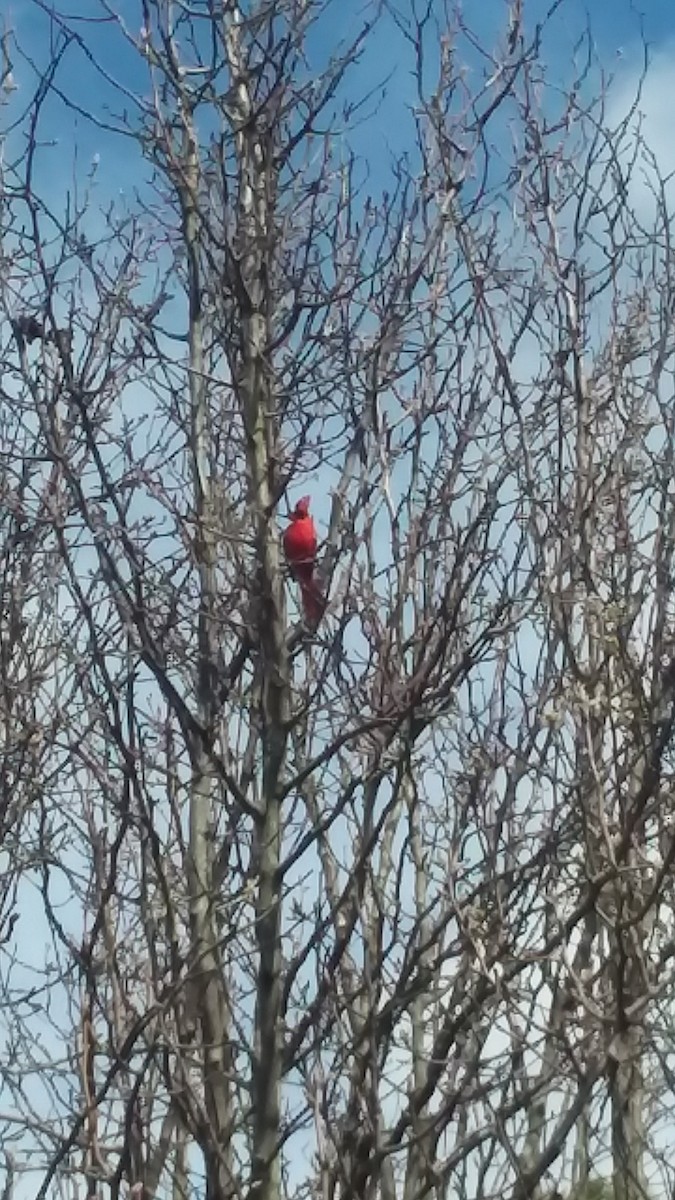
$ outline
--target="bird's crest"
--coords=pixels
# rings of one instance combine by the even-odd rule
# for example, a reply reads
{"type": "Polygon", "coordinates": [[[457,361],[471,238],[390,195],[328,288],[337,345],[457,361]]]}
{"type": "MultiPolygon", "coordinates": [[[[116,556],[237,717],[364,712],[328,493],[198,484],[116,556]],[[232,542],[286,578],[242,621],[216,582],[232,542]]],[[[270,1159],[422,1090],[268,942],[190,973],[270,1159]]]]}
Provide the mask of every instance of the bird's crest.
{"type": "Polygon", "coordinates": [[[309,512],[311,497],[309,496],[304,496],[297,501],[293,515],[297,518],[303,518],[308,516],[309,512]]]}

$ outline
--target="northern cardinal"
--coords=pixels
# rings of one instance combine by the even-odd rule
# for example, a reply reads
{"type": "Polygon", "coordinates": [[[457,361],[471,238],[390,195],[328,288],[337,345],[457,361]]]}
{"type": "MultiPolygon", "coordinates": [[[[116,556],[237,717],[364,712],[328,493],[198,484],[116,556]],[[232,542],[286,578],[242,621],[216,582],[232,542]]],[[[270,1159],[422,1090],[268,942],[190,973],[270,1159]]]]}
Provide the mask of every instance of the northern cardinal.
{"type": "Polygon", "coordinates": [[[298,501],[290,518],[291,523],[284,532],[283,539],[284,550],[293,574],[300,586],[304,615],[309,625],[317,625],[326,609],[325,600],[320,591],[314,577],[318,540],[314,522],[309,512],[310,496],[305,496],[298,501]]]}

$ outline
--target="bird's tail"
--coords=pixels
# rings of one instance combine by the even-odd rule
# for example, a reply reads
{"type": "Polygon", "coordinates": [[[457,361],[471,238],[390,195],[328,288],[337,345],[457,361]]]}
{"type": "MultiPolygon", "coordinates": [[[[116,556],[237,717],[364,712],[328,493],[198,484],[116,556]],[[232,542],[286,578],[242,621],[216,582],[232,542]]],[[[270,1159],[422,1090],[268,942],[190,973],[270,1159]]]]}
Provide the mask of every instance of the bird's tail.
{"type": "Polygon", "coordinates": [[[313,561],[295,563],[293,569],[301,591],[302,604],[305,619],[310,626],[317,626],[326,611],[326,601],[314,577],[314,565],[313,561]]]}
{"type": "Polygon", "coordinates": [[[319,623],[325,612],[326,606],[326,601],[313,577],[311,580],[300,580],[300,584],[303,608],[305,618],[308,624],[315,626],[319,623]]]}

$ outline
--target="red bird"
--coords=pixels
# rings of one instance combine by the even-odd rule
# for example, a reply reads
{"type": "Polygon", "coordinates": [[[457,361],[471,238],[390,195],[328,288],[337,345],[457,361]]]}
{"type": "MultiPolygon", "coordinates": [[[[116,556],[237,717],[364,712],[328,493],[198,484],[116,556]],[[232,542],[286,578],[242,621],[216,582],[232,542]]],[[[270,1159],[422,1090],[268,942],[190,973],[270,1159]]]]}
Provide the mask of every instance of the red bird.
{"type": "Polygon", "coordinates": [[[317,625],[324,613],[326,605],[314,577],[318,540],[314,522],[309,512],[310,496],[305,496],[298,501],[290,518],[291,523],[284,532],[283,539],[284,550],[292,572],[300,586],[304,615],[308,624],[317,625]]]}

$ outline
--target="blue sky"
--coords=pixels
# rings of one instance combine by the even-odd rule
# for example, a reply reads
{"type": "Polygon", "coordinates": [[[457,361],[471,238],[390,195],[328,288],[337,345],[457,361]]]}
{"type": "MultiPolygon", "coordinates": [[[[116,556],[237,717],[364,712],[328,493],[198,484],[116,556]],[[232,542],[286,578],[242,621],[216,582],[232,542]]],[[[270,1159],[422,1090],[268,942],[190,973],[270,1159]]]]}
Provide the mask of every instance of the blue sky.
{"type": "MultiPolygon", "coordinates": [[[[641,68],[645,42],[651,58],[672,52],[675,65],[675,6],[668,0],[646,0],[639,6],[632,0],[563,0],[547,26],[542,45],[542,56],[547,66],[547,82],[564,88],[574,74],[574,55],[581,35],[590,28],[594,53],[597,59],[595,80],[599,80],[599,67],[608,76],[620,78],[641,68]]],[[[404,110],[417,102],[411,61],[392,18],[385,15],[378,32],[351,78],[355,92],[391,75],[388,94],[363,139],[362,146],[369,157],[386,161],[387,150],[402,152],[409,146],[411,127],[404,110]]],[[[482,3],[464,3],[463,8],[466,22],[485,48],[495,48],[502,41],[508,5],[505,0],[486,0],[482,3]]],[[[525,30],[531,37],[537,25],[545,22],[552,5],[550,0],[524,0],[525,30]]],[[[337,1],[342,11],[348,11],[354,27],[364,6],[361,0],[337,1]]],[[[473,82],[479,79],[483,65],[476,55],[470,69],[473,82]]],[[[433,59],[434,29],[430,28],[428,42],[430,63],[433,59]]],[[[444,4],[438,0],[434,9],[442,24],[444,4]]],[[[400,3],[397,7],[404,13],[413,3],[400,3]]]]}
{"type": "MultiPolygon", "coordinates": [[[[667,0],[644,0],[641,6],[630,0],[562,0],[543,39],[543,56],[547,65],[547,82],[563,87],[573,73],[574,48],[583,30],[590,25],[596,55],[605,72],[621,78],[641,64],[643,36],[652,55],[672,53],[675,63],[675,7],[667,0]]],[[[390,155],[402,153],[410,144],[412,129],[410,109],[416,101],[411,59],[391,16],[385,13],[357,68],[351,74],[347,94],[358,94],[391,77],[386,95],[368,125],[352,136],[353,145],[368,161],[375,179],[385,172],[390,155]]],[[[55,144],[43,149],[43,163],[51,172],[56,166],[64,181],[77,149],[80,175],[85,173],[94,155],[101,155],[99,177],[120,187],[132,185],[138,174],[138,158],[129,143],[112,137],[70,112],[55,98],[44,113],[44,135],[55,144]]],[[[147,93],[147,74],[134,49],[128,46],[97,0],[77,0],[59,7],[68,14],[70,22],[115,80],[134,92],[147,93]]],[[[122,107],[112,90],[74,45],[67,52],[58,81],[76,104],[107,119],[111,111],[120,112],[122,107]]],[[[54,26],[32,0],[12,0],[5,8],[6,18],[38,70],[48,63],[54,26]]],[[[363,23],[366,0],[329,0],[326,14],[311,41],[315,65],[363,23]],[[331,5],[340,21],[331,22],[331,5]]],[[[465,19],[485,47],[495,47],[502,36],[508,7],[506,0],[464,4],[465,19]]],[[[141,5],[135,0],[118,0],[111,7],[121,15],[130,34],[136,37],[142,24],[141,5]]],[[[32,70],[16,56],[15,75],[20,89],[11,102],[14,115],[33,87],[32,70]]],[[[550,0],[524,0],[525,24],[530,33],[545,17],[551,6],[550,0]]],[[[479,78],[482,66],[477,58],[468,67],[473,82],[479,78]]],[[[436,0],[434,11],[442,22],[445,3],[436,0]]],[[[432,61],[435,33],[430,27],[428,43],[432,61]]],[[[404,14],[413,7],[411,0],[398,4],[404,14]]]]}

